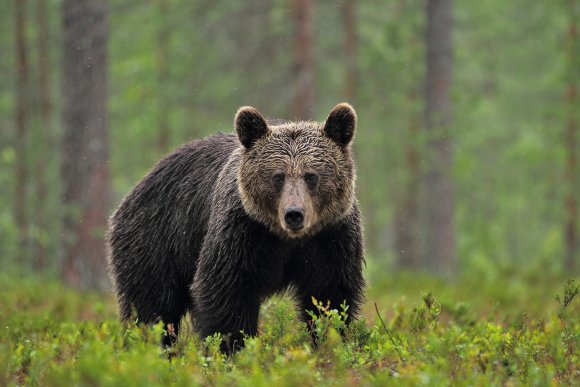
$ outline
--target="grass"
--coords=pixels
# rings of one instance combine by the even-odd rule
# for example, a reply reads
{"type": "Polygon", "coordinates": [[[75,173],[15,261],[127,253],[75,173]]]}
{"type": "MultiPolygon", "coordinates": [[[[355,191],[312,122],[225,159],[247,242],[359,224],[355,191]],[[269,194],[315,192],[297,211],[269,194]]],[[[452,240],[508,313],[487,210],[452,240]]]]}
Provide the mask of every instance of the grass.
{"type": "Polygon", "coordinates": [[[363,319],[347,328],[343,323],[349,307],[330,311],[322,301],[312,305],[323,315],[314,322],[318,337],[315,350],[305,326],[297,321],[295,308],[286,297],[273,298],[265,303],[262,309],[260,337],[246,339],[246,349],[229,358],[219,353],[219,336],[202,340],[188,327],[171,350],[165,351],[159,347],[162,325],[121,327],[117,320],[113,295],[71,291],[54,282],[28,278],[10,278],[0,275],[0,385],[109,385],[113,386],[164,385],[289,385],[428,385],[549,384],[578,385],[580,378],[578,343],[580,336],[580,310],[577,285],[572,281],[503,276],[485,279],[471,277],[451,283],[412,273],[404,273],[370,281],[363,319]]]}

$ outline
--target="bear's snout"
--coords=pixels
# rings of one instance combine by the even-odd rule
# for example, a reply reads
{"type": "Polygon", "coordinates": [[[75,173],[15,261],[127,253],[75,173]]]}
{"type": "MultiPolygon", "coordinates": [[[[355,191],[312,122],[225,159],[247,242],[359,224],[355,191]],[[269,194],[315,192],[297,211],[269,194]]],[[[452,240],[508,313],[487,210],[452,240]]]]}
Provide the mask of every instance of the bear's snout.
{"type": "Polygon", "coordinates": [[[303,228],[304,224],[304,209],[300,207],[296,206],[289,206],[285,211],[284,219],[287,226],[291,231],[297,231],[303,228]]]}

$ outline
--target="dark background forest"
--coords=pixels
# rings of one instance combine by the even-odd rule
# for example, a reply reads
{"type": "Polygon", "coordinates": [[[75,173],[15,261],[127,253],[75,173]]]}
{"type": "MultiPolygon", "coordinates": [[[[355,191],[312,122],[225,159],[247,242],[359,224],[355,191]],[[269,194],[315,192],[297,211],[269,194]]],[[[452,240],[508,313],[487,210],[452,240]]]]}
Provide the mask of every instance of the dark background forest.
{"type": "Polygon", "coordinates": [[[354,146],[358,169],[357,191],[364,217],[367,260],[373,276],[401,269],[419,270],[446,277],[468,274],[485,277],[502,270],[533,270],[560,275],[578,270],[579,249],[578,204],[580,197],[578,150],[580,55],[577,26],[579,11],[578,1],[530,2],[525,0],[469,2],[392,0],[388,1],[266,0],[232,1],[15,0],[0,3],[0,239],[2,268],[21,273],[44,273],[77,287],[107,287],[103,238],[107,217],[124,196],[164,154],[186,141],[220,131],[231,132],[234,112],[240,105],[253,105],[270,118],[323,120],[336,102],[349,101],[358,111],[359,125],[354,146]]]}

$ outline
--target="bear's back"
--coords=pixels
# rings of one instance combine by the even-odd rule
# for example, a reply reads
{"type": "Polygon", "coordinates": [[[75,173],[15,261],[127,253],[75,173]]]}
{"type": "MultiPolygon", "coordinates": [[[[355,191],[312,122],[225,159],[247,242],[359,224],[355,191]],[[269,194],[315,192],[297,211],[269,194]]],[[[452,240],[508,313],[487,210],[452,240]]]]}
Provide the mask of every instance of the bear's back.
{"type": "Polygon", "coordinates": [[[240,145],[237,137],[232,134],[218,134],[189,142],[181,146],[159,161],[125,198],[111,219],[111,225],[108,237],[112,263],[122,265],[123,261],[131,261],[130,265],[156,266],[170,259],[182,269],[178,271],[185,276],[181,280],[186,282],[191,281],[200,247],[206,232],[214,186],[219,174],[233,152],[240,145]]]}

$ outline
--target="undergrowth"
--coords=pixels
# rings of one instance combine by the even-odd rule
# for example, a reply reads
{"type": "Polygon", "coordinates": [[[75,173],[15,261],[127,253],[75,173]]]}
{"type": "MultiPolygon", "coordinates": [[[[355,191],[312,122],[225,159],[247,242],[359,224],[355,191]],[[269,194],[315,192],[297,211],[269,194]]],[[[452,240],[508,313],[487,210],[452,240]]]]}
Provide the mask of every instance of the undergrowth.
{"type": "MultiPolygon", "coordinates": [[[[314,345],[310,332],[298,321],[295,307],[286,297],[268,300],[262,308],[260,337],[246,339],[246,348],[229,358],[219,351],[219,335],[200,340],[187,323],[176,345],[169,350],[160,348],[159,339],[163,332],[161,324],[149,327],[133,325],[124,328],[117,322],[114,301],[110,295],[74,292],[51,282],[3,279],[0,283],[0,385],[120,385],[243,385],[252,386],[289,385],[428,385],[549,384],[578,385],[580,378],[578,343],[580,336],[579,286],[569,280],[555,299],[551,296],[544,315],[513,311],[525,309],[526,305],[506,305],[490,308],[469,306],[470,294],[464,294],[466,299],[438,298],[436,292],[426,292],[414,299],[402,298],[392,303],[381,298],[382,289],[373,286],[370,290],[363,318],[347,326],[348,304],[332,310],[323,300],[313,300],[313,317],[314,345]]],[[[462,285],[456,284],[437,289],[446,294],[454,294],[450,290],[462,285]]]]}

